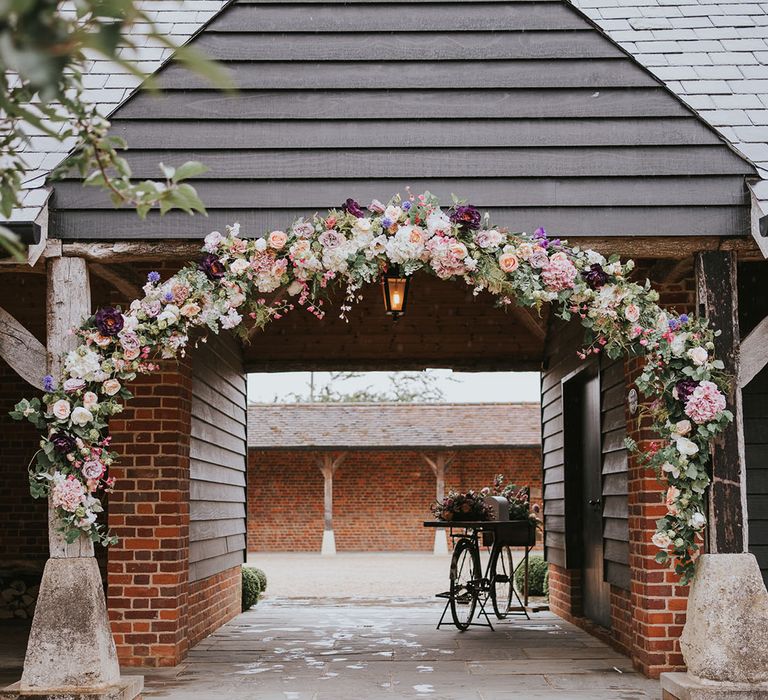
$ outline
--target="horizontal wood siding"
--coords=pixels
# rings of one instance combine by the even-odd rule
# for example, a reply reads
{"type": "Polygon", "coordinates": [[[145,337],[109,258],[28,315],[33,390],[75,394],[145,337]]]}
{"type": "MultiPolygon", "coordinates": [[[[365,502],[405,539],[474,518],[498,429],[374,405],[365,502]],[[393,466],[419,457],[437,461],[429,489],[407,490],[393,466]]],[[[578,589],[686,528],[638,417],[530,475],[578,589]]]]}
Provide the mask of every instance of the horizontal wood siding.
{"type": "Polygon", "coordinates": [[[128,158],[136,178],[158,177],[158,162],[177,165],[188,159],[201,159],[210,169],[194,181],[211,214],[205,221],[174,213],[162,218],[154,214],[138,225],[129,211],[114,211],[104,192],[82,187],[76,176],[55,185],[51,224],[53,236],[87,239],[164,237],[193,238],[237,220],[248,235],[259,235],[353,196],[364,203],[404,189],[429,189],[447,202],[454,192],[489,211],[494,219],[519,231],[544,226],[563,235],[745,235],[749,227],[744,175],[753,171],[679,101],[566,2],[555,0],[389,3],[374,0],[285,2],[236,2],[216,18],[192,43],[223,62],[240,88],[236,94],[225,94],[173,63],[159,73],[160,96],[139,91],[112,116],[113,131],[131,144],[128,158]]]}
{"type": "Polygon", "coordinates": [[[246,544],[246,385],[240,348],[232,337],[214,336],[194,350],[193,369],[192,430],[190,450],[191,473],[190,492],[190,580],[195,581],[223,571],[244,561],[246,544]]]}
{"type": "Polygon", "coordinates": [[[575,351],[583,339],[583,330],[578,322],[572,322],[566,325],[559,322],[551,325],[547,340],[545,369],[542,373],[541,387],[542,403],[543,494],[545,526],[545,556],[547,561],[563,567],[573,566],[576,559],[573,547],[566,544],[566,538],[578,540],[581,535],[581,522],[570,522],[572,514],[568,513],[564,438],[562,380],[581,365],[575,351]]]}
{"type": "Polygon", "coordinates": [[[630,589],[628,515],[628,470],[627,451],[623,443],[627,435],[625,412],[625,394],[624,359],[602,362],[600,375],[601,405],[603,521],[604,570],[605,580],[610,583],[626,590],[630,589]]]}

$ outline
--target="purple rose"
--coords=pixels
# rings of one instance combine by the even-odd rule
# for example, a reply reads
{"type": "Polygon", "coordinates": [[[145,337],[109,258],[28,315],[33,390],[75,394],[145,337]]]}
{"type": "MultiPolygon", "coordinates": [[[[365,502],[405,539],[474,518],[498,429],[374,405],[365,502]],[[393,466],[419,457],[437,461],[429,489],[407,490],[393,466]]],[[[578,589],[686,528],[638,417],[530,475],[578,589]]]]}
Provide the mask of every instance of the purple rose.
{"type": "Polygon", "coordinates": [[[76,446],[75,439],[71,436],[65,433],[57,433],[49,438],[54,447],[55,451],[61,454],[66,454],[72,452],[76,446]]]}
{"type": "Polygon", "coordinates": [[[99,309],[95,315],[95,325],[103,336],[116,336],[122,330],[124,323],[122,313],[113,307],[107,307],[99,309]]]}
{"type": "Polygon", "coordinates": [[[451,213],[450,218],[451,222],[457,224],[463,229],[475,230],[480,228],[481,219],[481,215],[478,209],[471,205],[459,205],[451,213]]]}
{"type": "Polygon", "coordinates": [[[223,264],[217,256],[213,254],[207,254],[199,261],[198,269],[206,274],[209,279],[214,280],[221,279],[225,274],[225,268],[223,264]]]}
{"type": "Polygon", "coordinates": [[[589,287],[593,289],[597,289],[605,285],[608,280],[608,275],[599,263],[593,263],[589,269],[584,271],[582,275],[589,287]]]}
{"type": "Polygon", "coordinates": [[[678,398],[682,403],[686,403],[688,399],[694,391],[699,385],[698,380],[688,379],[682,379],[677,382],[675,386],[678,398]]]}
{"type": "Polygon", "coordinates": [[[348,198],[341,207],[342,211],[350,214],[358,218],[364,218],[365,214],[359,204],[352,198],[348,198]]]}

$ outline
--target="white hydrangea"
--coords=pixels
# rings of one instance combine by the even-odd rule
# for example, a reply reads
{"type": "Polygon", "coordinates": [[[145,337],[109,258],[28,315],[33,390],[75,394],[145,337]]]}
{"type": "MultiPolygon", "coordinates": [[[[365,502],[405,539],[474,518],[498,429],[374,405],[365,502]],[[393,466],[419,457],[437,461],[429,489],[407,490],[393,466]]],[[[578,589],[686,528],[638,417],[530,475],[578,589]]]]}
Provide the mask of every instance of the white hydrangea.
{"type": "Polygon", "coordinates": [[[412,225],[406,225],[399,228],[395,235],[387,239],[385,247],[387,256],[389,260],[396,264],[401,264],[413,260],[418,260],[424,252],[425,248],[425,241],[423,233],[419,228],[412,225]]]}
{"type": "Polygon", "coordinates": [[[65,371],[70,377],[93,381],[97,380],[97,376],[101,374],[100,357],[97,353],[91,350],[86,345],[82,345],[67,354],[65,361],[65,371]]]}
{"type": "Polygon", "coordinates": [[[451,224],[449,216],[438,208],[429,214],[426,220],[427,233],[431,236],[439,233],[443,235],[450,235],[451,231],[451,224]]]}
{"type": "Polygon", "coordinates": [[[334,247],[326,247],[323,251],[322,263],[325,269],[329,271],[342,273],[347,271],[348,267],[348,259],[357,253],[357,246],[353,240],[346,240],[334,247]]]}

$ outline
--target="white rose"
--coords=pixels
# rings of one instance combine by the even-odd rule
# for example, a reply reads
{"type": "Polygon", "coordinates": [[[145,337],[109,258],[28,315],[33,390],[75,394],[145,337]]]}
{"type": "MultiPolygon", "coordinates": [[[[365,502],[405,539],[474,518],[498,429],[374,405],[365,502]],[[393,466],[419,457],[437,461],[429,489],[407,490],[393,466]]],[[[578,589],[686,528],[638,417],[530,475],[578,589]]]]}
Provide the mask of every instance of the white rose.
{"type": "Polygon", "coordinates": [[[680,475],[680,470],[676,466],[669,462],[665,462],[661,467],[663,472],[671,474],[674,478],[678,478],[680,475]]]}
{"type": "Polygon", "coordinates": [[[352,228],[352,232],[357,235],[363,235],[371,233],[372,229],[372,223],[371,219],[365,218],[358,218],[352,228]]]}
{"type": "Polygon", "coordinates": [[[688,337],[688,333],[680,333],[674,337],[670,344],[672,354],[678,357],[681,356],[685,348],[685,345],[688,337]]]}
{"type": "Polygon", "coordinates": [[[662,532],[656,532],[651,539],[653,544],[660,549],[665,550],[672,544],[672,541],[666,533],[662,532]]]}
{"type": "Polygon", "coordinates": [[[102,386],[103,393],[109,396],[113,396],[119,391],[121,387],[120,382],[116,379],[109,379],[104,382],[102,386]]]}
{"type": "Polygon", "coordinates": [[[386,208],[384,213],[384,217],[390,219],[393,223],[398,221],[402,214],[402,209],[397,206],[391,205],[386,208]]]}
{"type": "Polygon", "coordinates": [[[450,219],[445,213],[440,210],[435,210],[429,214],[426,220],[427,229],[430,235],[434,235],[437,233],[450,233],[451,227],[450,219]]]}
{"type": "Polygon", "coordinates": [[[93,416],[91,412],[87,409],[83,407],[76,407],[72,412],[71,416],[71,420],[73,424],[80,426],[84,426],[93,420],[93,416]]]}
{"type": "Polygon", "coordinates": [[[586,250],[585,252],[587,259],[588,265],[597,264],[603,266],[606,264],[606,260],[603,255],[593,250],[586,250]]]}
{"type": "Polygon", "coordinates": [[[691,516],[689,520],[689,525],[695,529],[701,529],[706,523],[706,517],[700,512],[694,512],[691,516]]]}
{"type": "Polygon", "coordinates": [[[135,331],[139,324],[139,320],[135,315],[131,314],[126,315],[124,314],[122,315],[124,324],[122,332],[129,331],[135,331]]]}
{"type": "Polygon", "coordinates": [[[677,421],[674,429],[677,434],[681,436],[687,435],[690,431],[692,427],[691,423],[688,419],[677,421]]]}
{"type": "Polygon", "coordinates": [[[706,349],[700,346],[698,346],[687,350],[687,355],[692,361],[695,365],[700,366],[706,363],[708,357],[708,353],[706,349]]]}
{"type": "Polygon", "coordinates": [[[257,238],[254,244],[255,249],[259,252],[264,252],[267,247],[267,243],[266,239],[262,238],[257,238]]]}
{"type": "Polygon", "coordinates": [[[93,392],[89,391],[84,393],[83,400],[83,404],[85,408],[90,410],[97,405],[98,401],[98,396],[93,392]]]}
{"type": "Polygon", "coordinates": [[[233,261],[230,267],[231,272],[236,275],[240,275],[244,273],[250,266],[249,262],[242,258],[238,258],[233,261]]]}
{"type": "Polygon", "coordinates": [[[65,399],[60,399],[53,404],[52,411],[55,417],[59,420],[64,420],[69,417],[71,409],[70,403],[65,399]]]}
{"type": "Polygon", "coordinates": [[[180,310],[176,305],[168,304],[158,316],[157,319],[158,323],[164,323],[167,325],[173,325],[178,322],[180,315],[180,310]]]}
{"type": "Polygon", "coordinates": [[[683,437],[678,437],[675,442],[678,452],[683,455],[687,457],[696,454],[699,450],[698,446],[694,442],[687,438],[683,437]]]}

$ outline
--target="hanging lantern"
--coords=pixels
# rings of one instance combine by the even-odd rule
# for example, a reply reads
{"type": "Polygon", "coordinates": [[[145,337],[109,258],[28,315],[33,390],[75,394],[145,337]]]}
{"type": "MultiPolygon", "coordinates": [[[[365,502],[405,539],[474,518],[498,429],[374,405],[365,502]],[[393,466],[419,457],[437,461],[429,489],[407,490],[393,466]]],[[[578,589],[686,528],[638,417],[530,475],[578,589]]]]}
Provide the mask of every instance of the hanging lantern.
{"type": "Polygon", "coordinates": [[[409,282],[409,278],[403,275],[399,267],[394,266],[385,273],[382,278],[382,288],[386,312],[396,320],[405,312],[407,300],[409,282]]]}

